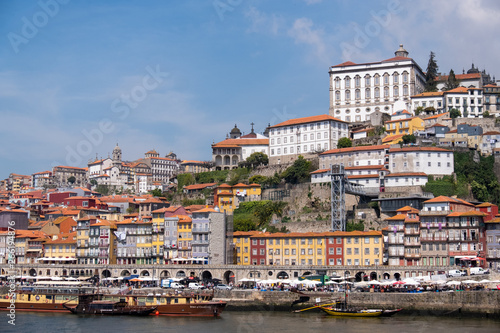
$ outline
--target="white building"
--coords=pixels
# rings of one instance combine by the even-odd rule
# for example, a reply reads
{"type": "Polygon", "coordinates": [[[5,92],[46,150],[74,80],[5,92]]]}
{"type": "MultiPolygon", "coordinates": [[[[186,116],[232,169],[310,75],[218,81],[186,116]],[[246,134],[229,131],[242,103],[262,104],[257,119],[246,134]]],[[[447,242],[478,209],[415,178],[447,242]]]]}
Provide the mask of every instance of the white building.
{"type": "Polygon", "coordinates": [[[387,174],[384,178],[385,188],[397,189],[399,187],[399,191],[403,191],[410,186],[423,186],[427,183],[428,179],[428,175],[423,172],[408,172],[406,173],[393,173],[387,174]]]}
{"type": "Polygon", "coordinates": [[[480,144],[480,151],[482,155],[487,156],[488,156],[492,154],[499,154],[500,152],[500,132],[496,131],[488,131],[490,132],[483,133],[482,136],[482,140],[480,144]]]}
{"type": "Polygon", "coordinates": [[[452,151],[435,147],[405,147],[401,148],[397,148],[391,148],[388,153],[388,169],[392,175],[392,173],[425,173],[429,175],[436,175],[440,176],[445,175],[451,175],[454,171],[454,156],[452,151]]]}
{"type": "Polygon", "coordinates": [[[422,107],[423,109],[434,108],[435,111],[430,113],[424,111],[426,115],[436,115],[445,112],[444,105],[444,92],[424,92],[419,94],[411,96],[412,109],[413,113],[418,107],[422,107]]]}
{"type": "Polygon", "coordinates": [[[319,163],[319,167],[322,169],[327,169],[336,164],[343,164],[346,168],[347,171],[349,167],[372,166],[380,166],[386,164],[386,155],[388,154],[390,147],[389,145],[375,145],[373,146],[361,146],[346,148],[333,149],[320,154],[319,163]]]}
{"type": "Polygon", "coordinates": [[[461,112],[461,117],[467,118],[471,118],[478,117],[482,118],[483,114],[483,89],[477,88],[471,88],[459,87],[445,92],[444,95],[445,110],[449,111],[452,109],[457,109],[461,112]]]}
{"type": "Polygon", "coordinates": [[[291,119],[275,125],[269,128],[269,160],[270,164],[274,164],[287,163],[291,162],[300,155],[306,156],[323,151],[327,151],[336,147],[339,139],[345,137],[349,137],[348,124],[338,119],[328,115],[320,115],[307,117],[291,119]]]}
{"type": "Polygon", "coordinates": [[[269,139],[261,134],[254,133],[252,128],[252,133],[234,138],[229,138],[220,142],[212,144],[212,159],[215,164],[215,168],[218,170],[229,170],[238,167],[238,163],[244,161],[252,154],[256,152],[261,152],[269,156],[269,139]]]}
{"type": "Polygon", "coordinates": [[[376,111],[392,114],[395,110],[393,106],[397,101],[404,102],[406,110],[410,108],[410,97],[423,92],[425,84],[425,77],[420,67],[413,59],[408,57],[408,53],[401,44],[399,49],[395,53],[395,57],[378,62],[356,64],[349,61],[329,68],[330,82],[330,115],[347,122],[358,122],[370,120],[370,114],[376,111]]]}

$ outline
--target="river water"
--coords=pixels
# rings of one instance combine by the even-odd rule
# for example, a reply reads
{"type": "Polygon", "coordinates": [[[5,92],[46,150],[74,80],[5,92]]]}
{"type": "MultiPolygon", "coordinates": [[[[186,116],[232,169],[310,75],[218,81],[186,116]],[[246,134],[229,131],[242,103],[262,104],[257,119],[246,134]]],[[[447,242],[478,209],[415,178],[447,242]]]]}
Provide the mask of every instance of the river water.
{"type": "Polygon", "coordinates": [[[324,333],[328,332],[353,333],[373,333],[382,332],[393,333],[417,332],[428,333],[432,332],[443,333],[472,333],[500,332],[500,318],[489,319],[477,318],[468,318],[396,314],[392,317],[382,318],[342,318],[330,317],[322,313],[316,312],[293,313],[285,312],[255,311],[246,312],[240,311],[225,311],[220,318],[197,318],[154,316],[142,317],[120,316],[116,317],[104,316],[80,316],[62,313],[40,313],[20,312],[16,313],[16,326],[8,324],[7,313],[2,311],[0,315],[0,333],[15,332],[21,333],[42,332],[98,333],[103,332],[137,332],[152,333],[156,332],[195,333],[236,332],[240,333],[289,332],[307,332],[324,333]]]}

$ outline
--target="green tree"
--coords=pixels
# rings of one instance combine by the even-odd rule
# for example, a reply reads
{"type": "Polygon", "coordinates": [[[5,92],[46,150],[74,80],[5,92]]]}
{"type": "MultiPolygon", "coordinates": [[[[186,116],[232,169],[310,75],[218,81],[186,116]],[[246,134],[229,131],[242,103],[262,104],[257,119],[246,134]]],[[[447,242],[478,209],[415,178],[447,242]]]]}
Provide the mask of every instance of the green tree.
{"type": "Polygon", "coordinates": [[[349,138],[345,137],[339,139],[337,144],[337,148],[345,148],[352,147],[352,142],[349,138]]]}
{"type": "Polygon", "coordinates": [[[456,108],[452,108],[449,112],[450,116],[450,118],[454,119],[459,117],[461,116],[461,112],[457,109],[456,108]]]}
{"type": "Polygon", "coordinates": [[[70,176],[67,180],[68,183],[73,184],[76,182],[76,178],[74,176],[70,176]]]}
{"type": "Polygon", "coordinates": [[[431,51],[427,67],[426,75],[425,79],[426,79],[425,87],[424,91],[428,92],[432,92],[437,91],[437,84],[436,79],[438,72],[438,66],[435,60],[435,56],[434,52],[431,51]]]}
{"type": "Polygon", "coordinates": [[[252,168],[263,165],[268,165],[269,161],[269,160],[268,156],[264,153],[260,152],[255,152],[250,155],[245,161],[248,166],[252,168]]]}
{"type": "Polygon", "coordinates": [[[423,106],[420,106],[416,108],[415,112],[415,116],[417,116],[421,114],[424,110],[423,106]]]}
{"type": "Polygon", "coordinates": [[[190,173],[184,173],[182,174],[178,174],[177,177],[177,184],[178,192],[180,192],[182,191],[184,186],[195,184],[195,177],[190,173]]]}
{"type": "Polygon", "coordinates": [[[416,137],[412,134],[407,134],[402,137],[402,139],[404,144],[415,143],[416,143],[416,137]]]}
{"type": "Polygon", "coordinates": [[[444,90],[448,91],[456,88],[459,87],[460,83],[460,82],[456,77],[454,72],[452,68],[449,73],[447,83],[446,81],[444,90]]]}
{"type": "Polygon", "coordinates": [[[162,191],[158,188],[155,189],[150,191],[150,195],[151,194],[155,197],[161,197],[162,195],[162,191]]]}
{"type": "Polygon", "coordinates": [[[95,179],[91,179],[90,182],[91,185],[93,186],[97,186],[98,183],[97,182],[95,179]]]}
{"type": "Polygon", "coordinates": [[[261,185],[266,181],[267,177],[260,175],[255,175],[249,178],[249,182],[250,184],[254,183],[257,184],[261,184],[261,185]]]}
{"type": "Polygon", "coordinates": [[[312,163],[304,158],[301,154],[294,163],[283,172],[283,177],[287,183],[297,184],[298,183],[306,182],[310,180],[310,172],[312,172],[312,163]]]}
{"type": "Polygon", "coordinates": [[[96,187],[95,191],[102,194],[102,195],[106,196],[110,193],[110,189],[109,186],[100,184],[96,187]]]}

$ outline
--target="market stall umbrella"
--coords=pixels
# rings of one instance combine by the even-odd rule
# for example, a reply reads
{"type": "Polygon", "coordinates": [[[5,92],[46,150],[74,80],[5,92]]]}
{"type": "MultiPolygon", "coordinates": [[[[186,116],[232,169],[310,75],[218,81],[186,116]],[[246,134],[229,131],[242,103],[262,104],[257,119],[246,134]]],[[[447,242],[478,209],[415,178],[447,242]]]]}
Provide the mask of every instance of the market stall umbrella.
{"type": "Polygon", "coordinates": [[[475,284],[480,282],[473,280],[465,280],[461,282],[463,283],[461,284],[475,284]]]}
{"type": "Polygon", "coordinates": [[[371,285],[381,285],[382,283],[377,280],[372,280],[367,282],[371,285]]]}
{"type": "Polygon", "coordinates": [[[452,280],[447,282],[446,283],[447,286],[454,285],[459,285],[462,283],[459,281],[452,280]]]}
{"type": "Polygon", "coordinates": [[[399,286],[406,284],[406,282],[404,281],[398,281],[391,283],[394,285],[401,285],[399,286]]]}

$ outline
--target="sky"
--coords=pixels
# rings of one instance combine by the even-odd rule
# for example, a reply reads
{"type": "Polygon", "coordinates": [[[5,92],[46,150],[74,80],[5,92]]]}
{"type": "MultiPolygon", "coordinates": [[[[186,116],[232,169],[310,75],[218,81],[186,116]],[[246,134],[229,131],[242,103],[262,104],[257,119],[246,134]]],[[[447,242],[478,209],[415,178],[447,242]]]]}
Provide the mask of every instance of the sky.
{"type": "Polygon", "coordinates": [[[123,160],[131,161],[144,157],[145,152],[154,149],[164,156],[172,151],[182,160],[211,160],[211,144],[223,140],[235,124],[245,134],[250,132],[252,122],[256,132],[262,133],[268,124],[274,125],[289,119],[329,113],[329,67],[347,61],[358,63],[379,61],[393,57],[400,43],[425,72],[431,50],[435,53],[440,72],[447,73],[452,69],[457,73],[468,70],[473,64],[500,78],[498,31],[500,31],[500,2],[495,0],[432,1],[384,0],[290,0],[286,1],[260,0],[109,1],[57,0],[21,1],[0,0],[0,141],[0,180],[13,173],[30,175],[60,165],[86,167],[89,160],[109,156],[117,144],[121,147],[123,160]]]}

